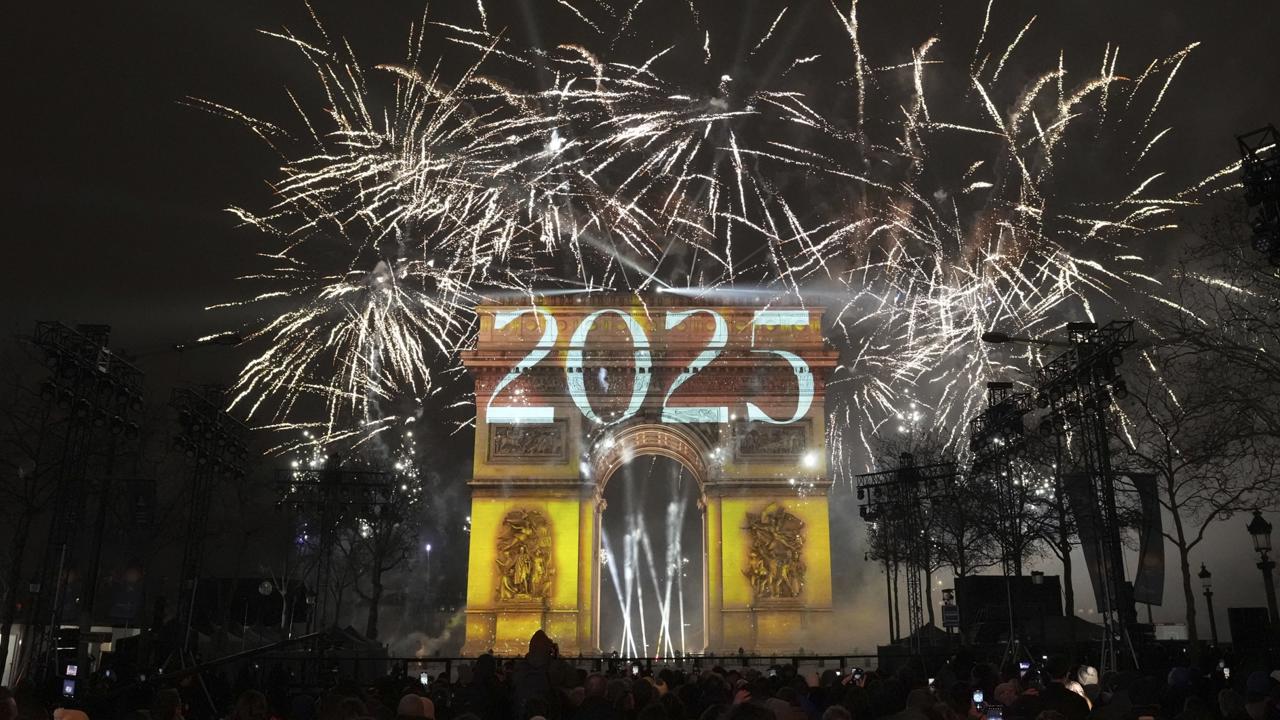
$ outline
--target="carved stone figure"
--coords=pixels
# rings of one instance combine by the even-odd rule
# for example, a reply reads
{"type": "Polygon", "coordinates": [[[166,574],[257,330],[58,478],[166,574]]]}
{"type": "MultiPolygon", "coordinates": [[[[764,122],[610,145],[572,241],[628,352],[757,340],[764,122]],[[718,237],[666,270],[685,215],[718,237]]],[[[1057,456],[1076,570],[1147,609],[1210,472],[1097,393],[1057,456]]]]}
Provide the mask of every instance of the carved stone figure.
{"type": "Polygon", "coordinates": [[[797,457],[805,453],[807,442],[807,428],[802,425],[777,427],[767,426],[752,427],[738,437],[738,455],[745,457],[778,458],[789,457],[797,457]]]}
{"type": "Polygon", "coordinates": [[[495,459],[548,458],[561,457],[564,453],[564,428],[558,425],[536,426],[506,425],[496,425],[491,428],[491,457],[495,459]]]}
{"type": "Polygon", "coordinates": [[[554,575],[551,553],[551,530],[549,522],[540,511],[516,509],[509,512],[504,518],[497,543],[497,556],[495,561],[499,571],[498,600],[531,600],[549,598],[551,581],[554,575]]]}
{"type": "Polygon", "coordinates": [[[798,517],[788,512],[779,503],[770,503],[759,513],[748,513],[746,530],[752,535],[747,567],[744,572],[758,599],[793,598],[798,597],[803,589],[805,565],[802,559],[804,522],[798,517]]]}

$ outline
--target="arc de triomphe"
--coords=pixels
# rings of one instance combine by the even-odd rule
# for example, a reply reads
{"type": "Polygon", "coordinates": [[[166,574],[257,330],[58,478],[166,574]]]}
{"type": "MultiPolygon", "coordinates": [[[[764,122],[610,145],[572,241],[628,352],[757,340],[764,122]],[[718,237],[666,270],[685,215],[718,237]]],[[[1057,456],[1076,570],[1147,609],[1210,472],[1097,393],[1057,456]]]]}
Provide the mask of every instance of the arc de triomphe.
{"type": "Polygon", "coordinates": [[[698,482],[705,560],[703,604],[705,650],[714,653],[792,651],[831,644],[831,575],[823,400],[826,380],[837,360],[821,333],[822,308],[704,304],[669,295],[645,297],[611,296],[479,306],[478,341],[463,358],[476,383],[476,415],[465,653],[523,653],[532,632],[543,627],[567,654],[599,652],[600,542],[603,489],[617,469],[636,456],[662,455],[680,462],[698,482]]]}

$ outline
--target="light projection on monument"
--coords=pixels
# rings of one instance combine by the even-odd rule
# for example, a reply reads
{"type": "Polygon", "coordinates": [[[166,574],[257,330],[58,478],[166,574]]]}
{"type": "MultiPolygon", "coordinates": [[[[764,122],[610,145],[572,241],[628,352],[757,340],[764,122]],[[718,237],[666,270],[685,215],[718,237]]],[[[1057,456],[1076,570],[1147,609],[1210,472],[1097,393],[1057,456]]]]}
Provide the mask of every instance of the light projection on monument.
{"type": "Polygon", "coordinates": [[[669,401],[672,395],[679,387],[714,360],[726,346],[728,338],[728,326],[723,316],[713,311],[704,309],[667,312],[665,326],[667,330],[675,329],[695,314],[704,313],[712,317],[714,324],[714,330],[707,346],[674,381],[668,390],[664,399],[661,422],[701,422],[728,423],[728,410],[725,406],[705,407],[669,407],[669,401]]]}
{"type": "MultiPolygon", "coordinates": [[[[602,308],[585,317],[574,330],[569,340],[564,370],[569,397],[584,417],[596,423],[606,422],[592,407],[584,380],[585,355],[588,335],[601,317],[616,316],[627,330],[633,353],[634,374],[626,409],[611,422],[621,422],[632,418],[638,413],[649,392],[653,365],[652,346],[663,347],[662,337],[652,344],[643,326],[624,309],[602,308]]],[[[494,329],[505,329],[522,316],[532,314],[542,319],[543,331],[535,346],[497,383],[488,400],[485,417],[490,424],[542,424],[554,422],[557,412],[552,405],[508,405],[497,402],[499,395],[527,372],[551,354],[559,336],[559,318],[544,309],[532,307],[495,312],[494,329]]],[[[704,308],[665,312],[664,326],[667,331],[675,330],[694,315],[706,315],[712,319],[712,332],[705,346],[673,380],[663,395],[660,418],[662,423],[728,423],[731,415],[727,406],[680,406],[671,404],[676,391],[699,372],[712,364],[729,342],[729,324],[719,311],[704,308]]],[[[750,353],[780,358],[787,363],[796,378],[796,407],[789,417],[777,420],[751,400],[746,400],[747,420],[774,424],[791,424],[808,415],[814,396],[814,382],[809,364],[796,353],[786,349],[754,347],[758,327],[805,326],[810,322],[809,312],[802,310],[755,310],[747,327],[752,335],[750,353]]]]}
{"type": "Polygon", "coordinates": [[[628,419],[636,414],[648,391],[652,359],[648,339],[642,327],[626,312],[616,309],[601,309],[586,317],[574,332],[569,345],[569,351],[565,370],[570,396],[583,415],[594,422],[603,423],[603,419],[592,410],[583,379],[584,371],[584,350],[588,333],[600,317],[607,314],[614,314],[621,318],[629,333],[634,351],[634,362],[635,372],[628,406],[620,419],[628,419]]]}

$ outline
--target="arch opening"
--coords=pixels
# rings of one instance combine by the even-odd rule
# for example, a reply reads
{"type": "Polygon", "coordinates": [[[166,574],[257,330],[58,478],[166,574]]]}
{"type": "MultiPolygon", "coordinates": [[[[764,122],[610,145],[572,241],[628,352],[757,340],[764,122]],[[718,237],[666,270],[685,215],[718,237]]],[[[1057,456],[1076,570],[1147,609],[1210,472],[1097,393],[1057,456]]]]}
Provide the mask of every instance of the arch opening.
{"type": "Polygon", "coordinates": [[[590,451],[587,471],[596,484],[598,492],[603,493],[609,481],[622,466],[638,457],[646,455],[666,457],[682,465],[689,473],[697,485],[700,493],[713,470],[711,460],[713,453],[706,442],[689,426],[637,421],[630,424],[605,429],[589,443],[590,451]]]}
{"type": "Polygon", "coordinates": [[[690,652],[701,652],[705,646],[705,525],[702,515],[699,480],[687,466],[668,455],[641,451],[615,468],[609,477],[601,478],[603,506],[600,529],[599,611],[596,634],[602,651],[629,657],[668,657],[690,652]]]}

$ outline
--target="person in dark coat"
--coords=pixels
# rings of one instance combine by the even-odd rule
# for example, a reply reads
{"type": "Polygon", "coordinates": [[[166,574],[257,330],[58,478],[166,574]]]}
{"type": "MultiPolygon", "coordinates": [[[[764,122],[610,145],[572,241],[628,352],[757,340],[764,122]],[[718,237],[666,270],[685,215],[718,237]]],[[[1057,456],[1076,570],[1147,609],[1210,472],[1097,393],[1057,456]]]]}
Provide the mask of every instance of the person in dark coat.
{"type": "Polygon", "coordinates": [[[508,692],[498,675],[498,664],[493,654],[485,653],[477,658],[468,680],[458,688],[455,701],[459,713],[472,713],[484,719],[509,717],[510,711],[506,704],[508,692]]]}
{"type": "Polygon", "coordinates": [[[1014,713],[1017,717],[1035,718],[1042,712],[1047,710],[1059,713],[1067,720],[1087,720],[1091,709],[1084,697],[1068,688],[1065,683],[1070,679],[1071,663],[1065,656],[1052,656],[1044,666],[1046,681],[1045,688],[1036,695],[1023,695],[1019,700],[1014,713]]]}
{"type": "Polygon", "coordinates": [[[528,720],[528,710],[536,708],[538,712],[553,720],[560,718],[558,690],[552,679],[558,657],[558,648],[543,630],[538,630],[531,637],[527,654],[515,666],[512,677],[513,716],[515,720],[528,720]]]}

